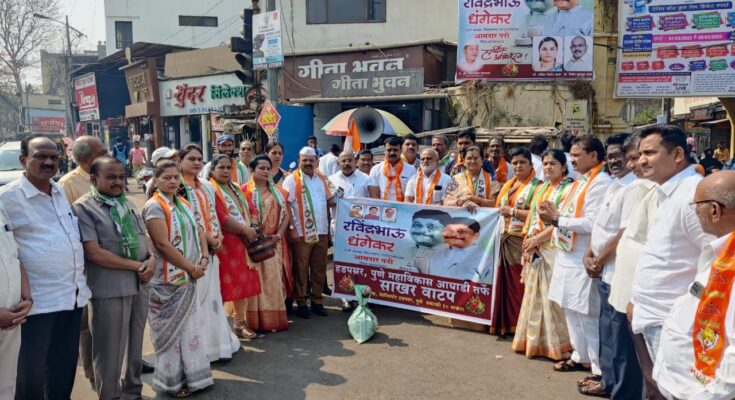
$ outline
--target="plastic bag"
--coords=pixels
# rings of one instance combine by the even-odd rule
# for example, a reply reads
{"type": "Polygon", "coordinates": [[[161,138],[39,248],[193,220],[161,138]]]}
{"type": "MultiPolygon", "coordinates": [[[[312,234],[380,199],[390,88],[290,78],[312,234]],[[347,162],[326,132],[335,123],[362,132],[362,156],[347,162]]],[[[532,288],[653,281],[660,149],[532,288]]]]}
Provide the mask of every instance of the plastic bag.
{"type": "Polygon", "coordinates": [[[370,288],[366,285],[357,284],[355,287],[355,294],[357,298],[358,306],[348,320],[348,326],[351,334],[358,344],[362,343],[370,339],[376,331],[378,326],[378,322],[377,318],[367,306],[369,296],[371,292],[370,288]]]}

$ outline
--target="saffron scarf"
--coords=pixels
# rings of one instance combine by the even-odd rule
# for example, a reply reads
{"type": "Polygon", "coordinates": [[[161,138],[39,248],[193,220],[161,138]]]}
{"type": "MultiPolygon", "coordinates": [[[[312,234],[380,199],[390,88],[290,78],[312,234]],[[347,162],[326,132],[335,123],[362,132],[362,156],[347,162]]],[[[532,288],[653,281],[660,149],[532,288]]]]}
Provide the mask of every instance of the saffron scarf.
{"type": "Polygon", "coordinates": [[[733,232],[712,264],[707,284],[702,292],[695,315],[692,333],[694,352],[694,367],[690,370],[699,382],[705,385],[713,381],[727,345],[726,318],[735,276],[735,232],[733,232]]]}
{"type": "Polygon", "coordinates": [[[116,197],[108,196],[99,192],[95,186],[91,186],[90,190],[90,194],[93,199],[110,207],[110,215],[116,230],[120,236],[121,244],[120,256],[132,260],[137,260],[137,250],[140,246],[139,233],[135,226],[133,210],[128,207],[126,197],[124,193],[116,197]]]}
{"type": "MultiPolygon", "coordinates": [[[[175,195],[172,204],[157,190],[153,195],[153,199],[158,202],[164,213],[169,235],[169,242],[185,257],[187,257],[188,248],[188,236],[193,235],[199,252],[199,237],[196,228],[196,222],[187,200],[175,195]]],[[[175,285],[183,285],[189,282],[189,276],[185,271],[171,264],[165,258],[162,260],[163,266],[163,280],[166,284],[175,285]]]]}
{"type": "Polygon", "coordinates": [[[440,179],[441,175],[441,171],[437,167],[433,173],[434,175],[431,181],[431,186],[428,191],[426,198],[425,200],[424,197],[423,179],[424,177],[423,172],[420,168],[416,177],[415,200],[414,202],[417,204],[432,204],[434,190],[438,183],[440,179]]]}
{"type": "Polygon", "coordinates": [[[390,162],[384,160],[383,171],[383,175],[387,178],[387,182],[386,187],[383,193],[383,200],[389,200],[388,195],[392,184],[395,186],[396,196],[396,201],[400,202],[404,202],[404,195],[401,181],[400,176],[403,170],[403,162],[399,161],[396,165],[394,169],[394,175],[390,174],[391,167],[390,166],[390,162]]]}
{"type": "MultiPolygon", "coordinates": [[[[261,227],[263,225],[264,211],[264,203],[262,195],[251,176],[251,178],[245,186],[244,191],[246,198],[251,201],[257,214],[257,218],[261,227]]],[[[267,186],[268,186],[268,190],[272,195],[279,207],[281,207],[281,214],[279,218],[279,226],[285,218],[285,200],[286,196],[284,196],[280,189],[275,186],[271,180],[269,180],[267,186]]]]}
{"type": "Polygon", "coordinates": [[[508,176],[508,165],[505,159],[502,155],[498,163],[498,167],[496,169],[496,177],[499,183],[503,184],[507,182],[508,176]]]}
{"type": "Polygon", "coordinates": [[[538,211],[538,204],[542,203],[551,199],[557,208],[564,198],[567,188],[572,181],[572,178],[564,177],[553,183],[547,181],[539,188],[531,203],[530,212],[523,230],[523,236],[533,237],[540,233],[545,229],[545,225],[540,218],[538,211]]]}
{"type": "MultiPolygon", "coordinates": [[[[518,209],[526,209],[532,198],[540,181],[535,177],[535,173],[532,169],[525,181],[519,181],[517,176],[514,177],[505,184],[501,190],[496,201],[496,207],[500,207],[508,205],[518,209]],[[509,191],[517,184],[518,185],[513,193],[509,191]]],[[[521,236],[525,225],[525,221],[513,216],[507,216],[505,219],[505,232],[512,235],[521,236]]]]}
{"type": "MultiPolygon", "coordinates": [[[[604,163],[601,162],[587,173],[583,175],[571,186],[569,195],[564,201],[559,211],[559,216],[580,218],[582,215],[586,195],[592,182],[604,167],[604,163]]],[[[552,236],[555,245],[562,250],[569,252],[573,251],[576,240],[576,233],[563,228],[556,228],[552,236]]]]}
{"type": "Polygon", "coordinates": [[[490,199],[491,195],[490,185],[491,186],[492,179],[489,173],[485,170],[481,170],[481,172],[474,180],[467,169],[461,174],[464,176],[467,185],[472,195],[487,199],[490,199]]]}
{"type": "Polygon", "coordinates": [[[212,178],[210,182],[215,189],[216,195],[223,203],[227,208],[228,215],[236,220],[238,223],[243,224],[250,225],[250,212],[248,204],[240,187],[229,181],[226,185],[222,185],[212,178]]]}
{"type": "Polygon", "coordinates": [[[220,229],[219,222],[216,216],[213,199],[214,194],[209,192],[208,188],[203,185],[196,176],[192,181],[182,175],[181,180],[187,195],[187,198],[190,204],[196,220],[200,226],[202,226],[206,233],[215,236],[219,235],[220,229]]]}
{"type": "MultiPolygon", "coordinates": [[[[295,188],[298,195],[297,200],[300,224],[302,229],[302,233],[307,243],[315,243],[319,241],[315,211],[313,204],[311,193],[307,185],[303,181],[303,171],[299,169],[294,174],[295,188]]],[[[324,186],[325,194],[328,198],[331,192],[324,176],[319,172],[315,170],[314,174],[321,180],[324,186]]]]}

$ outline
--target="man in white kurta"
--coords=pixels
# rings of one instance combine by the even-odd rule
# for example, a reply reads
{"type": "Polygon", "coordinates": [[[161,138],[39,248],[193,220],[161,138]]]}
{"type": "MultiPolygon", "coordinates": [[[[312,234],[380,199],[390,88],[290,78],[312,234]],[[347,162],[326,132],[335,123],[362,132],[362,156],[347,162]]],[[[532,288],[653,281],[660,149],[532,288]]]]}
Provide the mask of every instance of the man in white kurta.
{"type": "Polygon", "coordinates": [[[438,153],[432,149],[426,149],[421,152],[421,159],[420,171],[409,180],[407,184],[404,197],[406,202],[425,204],[441,205],[447,193],[457,189],[457,184],[454,178],[442,172],[438,167],[438,153]]]}
{"type": "Polygon", "coordinates": [[[369,197],[368,187],[372,181],[369,176],[356,169],[355,165],[356,163],[354,156],[351,152],[344,152],[339,155],[338,161],[339,171],[329,176],[328,178],[332,187],[335,192],[342,188],[342,197],[369,197]]]}
{"type": "Polygon", "coordinates": [[[372,181],[369,187],[370,197],[377,198],[385,200],[402,202],[404,198],[404,193],[409,180],[416,172],[415,168],[411,165],[401,160],[400,156],[401,152],[402,141],[399,137],[392,136],[385,142],[385,152],[386,160],[376,165],[371,169],[370,176],[372,181]]]}
{"type": "MultiPolygon", "coordinates": [[[[706,314],[697,312],[702,298],[706,302],[713,297],[705,297],[716,290],[717,277],[725,274],[714,275],[713,263],[735,233],[735,215],[731,211],[735,206],[731,193],[735,190],[735,171],[721,171],[709,176],[698,185],[694,199],[696,212],[704,232],[718,238],[705,244],[698,264],[697,273],[684,294],[675,301],[663,324],[653,374],[663,394],[669,398],[686,399],[735,399],[735,292],[731,288],[729,294],[715,310],[718,315],[711,326],[720,326],[710,330],[694,323],[706,314]],[[724,341],[721,352],[707,353],[707,357],[715,359],[714,371],[705,374],[695,360],[694,335],[702,344],[702,349],[710,350],[717,342],[724,341]],[[714,341],[709,343],[701,332],[710,331],[714,341]],[[726,310],[721,309],[724,302],[726,310]]],[[[732,257],[731,264],[722,268],[732,268],[732,257]]]]}
{"type": "Polygon", "coordinates": [[[557,303],[564,309],[571,342],[574,349],[571,359],[555,365],[555,370],[580,369],[579,363],[585,367],[589,365],[593,374],[600,375],[599,358],[599,319],[600,303],[597,291],[592,289],[593,280],[586,273],[582,260],[585,251],[590,243],[590,236],[597,213],[603,205],[603,198],[612,178],[600,169],[606,151],[597,137],[586,135],[575,138],[571,151],[573,165],[580,176],[576,189],[570,193],[558,212],[550,201],[540,205],[539,213],[544,223],[550,223],[556,227],[554,234],[555,242],[559,248],[555,262],[549,289],[549,299],[557,303]],[[560,245],[564,238],[574,235],[575,239],[571,248],[560,245]],[[586,190],[583,201],[573,201],[580,196],[586,190]]]}

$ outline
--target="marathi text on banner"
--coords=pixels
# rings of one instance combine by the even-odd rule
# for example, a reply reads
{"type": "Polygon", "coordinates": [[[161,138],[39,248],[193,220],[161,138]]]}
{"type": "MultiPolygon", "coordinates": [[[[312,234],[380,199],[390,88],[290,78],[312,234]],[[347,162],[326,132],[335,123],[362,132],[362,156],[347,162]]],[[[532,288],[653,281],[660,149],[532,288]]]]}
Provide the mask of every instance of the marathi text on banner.
{"type": "Polygon", "coordinates": [[[732,96],[735,91],[735,48],[732,44],[735,21],[735,9],[732,1],[701,1],[688,3],[677,0],[658,0],[654,3],[643,0],[630,0],[619,4],[619,42],[622,48],[618,50],[615,96],[619,97],[732,96]]]}
{"type": "Polygon", "coordinates": [[[499,81],[538,81],[562,79],[593,79],[592,55],[593,51],[594,0],[577,0],[565,2],[554,2],[550,0],[459,0],[459,41],[457,55],[456,81],[479,79],[499,81]]]}
{"type": "Polygon", "coordinates": [[[340,297],[353,298],[355,284],[366,284],[372,288],[372,302],[490,325],[493,284],[498,256],[499,226],[501,220],[496,209],[481,209],[474,215],[461,208],[408,204],[360,198],[344,198],[338,200],[335,235],[339,240],[335,240],[334,267],[335,294],[340,297]]]}

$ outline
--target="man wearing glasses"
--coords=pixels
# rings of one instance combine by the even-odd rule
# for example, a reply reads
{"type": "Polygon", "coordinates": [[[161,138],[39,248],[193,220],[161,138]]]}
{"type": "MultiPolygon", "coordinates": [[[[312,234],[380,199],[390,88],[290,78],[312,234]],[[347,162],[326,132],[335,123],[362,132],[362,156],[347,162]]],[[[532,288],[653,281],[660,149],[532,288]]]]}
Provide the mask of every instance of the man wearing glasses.
{"type": "Polygon", "coordinates": [[[658,193],[658,205],[636,268],[629,315],[632,311],[632,328],[635,333],[642,333],[652,359],[656,358],[663,321],[677,298],[686,293],[697,272],[698,259],[705,245],[713,240],[713,236],[704,232],[690,203],[694,200],[695,190],[702,178],[688,162],[686,136],[679,127],[664,125],[659,125],[642,130],[639,148],[640,154],[639,163],[643,176],[658,185],[655,189],[658,193]]]}

